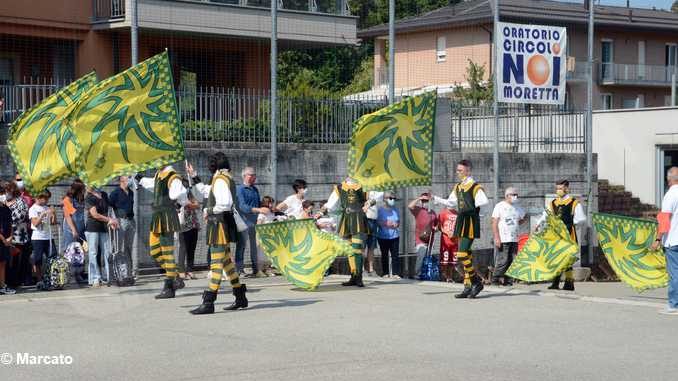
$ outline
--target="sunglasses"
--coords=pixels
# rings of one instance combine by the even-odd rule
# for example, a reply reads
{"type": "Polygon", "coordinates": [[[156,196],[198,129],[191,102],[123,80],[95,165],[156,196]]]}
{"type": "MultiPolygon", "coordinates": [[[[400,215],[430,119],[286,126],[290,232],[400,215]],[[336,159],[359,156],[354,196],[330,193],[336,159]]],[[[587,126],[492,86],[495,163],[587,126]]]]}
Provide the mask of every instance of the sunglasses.
{"type": "Polygon", "coordinates": [[[387,197],[386,200],[396,200],[396,198],[394,197],[387,197]]]}
{"type": "Polygon", "coordinates": [[[509,196],[516,196],[517,198],[518,194],[516,193],[512,193],[510,194],[506,194],[509,196]]]}

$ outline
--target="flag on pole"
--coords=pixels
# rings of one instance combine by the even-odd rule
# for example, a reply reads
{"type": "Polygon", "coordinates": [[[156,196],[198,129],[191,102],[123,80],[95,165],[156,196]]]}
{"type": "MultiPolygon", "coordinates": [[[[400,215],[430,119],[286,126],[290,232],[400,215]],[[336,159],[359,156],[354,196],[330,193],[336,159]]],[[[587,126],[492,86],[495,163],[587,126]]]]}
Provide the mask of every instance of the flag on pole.
{"type": "Polygon", "coordinates": [[[184,159],[184,146],[179,121],[171,71],[167,51],[148,59],[121,73],[102,81],[85,94],[68,116],[68,122],[76,135],[79,146],[78,174],[86,184],[94,186],[103,185],[118,176],[158,167],[184,159]]]}
{"type": "Polygon", "coordinates": [[[77,141],[74,131],[65,121],[65,117],[76,105],[83,95],[95,85],[97,81],[95,73],[90,73],[56,92],[22,114],[13,124],[9,135],[8,144],[11,155],[28,191],[33,194],[37,194],[50,185],[64,178],[75,175],[78,158],[77,147],[77,141]]]}
{"type": "Polygon", "coordinates": [[[661,249],[651,251],[650,247],[656,238],[657,222],[653,221],[600,213],[593,213],[593,224],[597,233],[599,244],[610,265],[620,279],[638,292],[648,289],[664,287],[668,284],[669,277],[666,268],[666,258],[661,249]]]}
{"type": "Polygon", "coordinates": [[[352,250],[349,243],[332,234],[321,231],[317,228],[313,219],[302,219],[256,225],[257,240],[265,255],[270,259],[272,263],[290,282],[299,287],[310,290],[315,289],[323,279],[325,273],[336,257],[350,254],[352,250]]]}
{"type": "Polygon", "coordinates": [[[548,213],[545,226],[540,232],[531,234],[527,242],[520,251],[507,271],[505,275],[528,282],[550,281],[569,267],[576,261],[579,250],[579,246],[573,239],[561,219],[552,213],[548,213]]]}
{"type": "Polygon", "coordinates": [[[418,96],[410,97],[372,113],[365,115],[355,122],[348,155],[348,174],[359,182],[365,190],[386,190],[406,186],[430,185],[432,176],[432,157],[436,102],[436,92],[432,91],[418,96]]]}

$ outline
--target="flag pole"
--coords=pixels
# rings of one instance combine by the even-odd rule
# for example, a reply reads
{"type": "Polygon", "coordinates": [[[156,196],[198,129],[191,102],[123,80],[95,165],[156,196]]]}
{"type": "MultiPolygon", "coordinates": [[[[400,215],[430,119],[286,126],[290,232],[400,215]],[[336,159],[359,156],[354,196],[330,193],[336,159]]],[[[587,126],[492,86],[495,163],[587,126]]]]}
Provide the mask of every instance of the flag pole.
{"type": "MultiPolygon", "coordinates": [[[[139,264],[139,252],[141,245],[140,238],[140,197],[139,186],[136,186],[136,199],[133,205],[133,209],[134,217],[136,222],[134,230],[135,236],[133,242],[132,252],[133,260],[133,274],[138,276],[139,264]]],[[[131,23],[130,27],[131,57],[131,66],[134,66],[138,64],[138,13],[137,0],[130,0],[129,7],[131,23]]],[[[135,181],[134,185],[138,185],[135,181]]],[[[183,139],[183,132],[181,132],[182,136],[183,139]]]]}
{"type": "Polygon", "coordinates": [[[589,6],[588,37],[587,80],[587,99],[586,122],[586,152],[587,206],[587,240],[589,267],[593,264],[594,257],[593,252],[593,232],[591,226],[593,207],[593,183],[592,160],[592,118],[593,96],[593,58],[594,24],[594,0],[589,0],[589,6]]]}

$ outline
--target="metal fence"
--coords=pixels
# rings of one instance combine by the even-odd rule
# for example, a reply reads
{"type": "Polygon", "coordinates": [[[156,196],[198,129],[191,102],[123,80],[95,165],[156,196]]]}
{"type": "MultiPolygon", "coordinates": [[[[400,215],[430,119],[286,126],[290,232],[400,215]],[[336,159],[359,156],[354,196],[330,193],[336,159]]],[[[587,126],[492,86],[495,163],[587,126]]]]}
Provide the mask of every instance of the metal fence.
{"type": "Polygon", "coordinates": [[[21,114],[52,94],[61,87],[71,82],[70,80],[58,80],[42,78],[32,79],[24,79],[25,84],[17,85],[0,85],[0,97],[4,99],[4,103],[0,113],[0,122],[12,123],[21,114]]]}
{"type": "MultiPolygon", "coordinates": [[[[219,141],[263,143],[270,142],[270,93],[266,90],[197,87],[193,89],[176,91],[181,125],[186,141],[219,141]]],[[[387,99],[382,96],[351,97],[351,99],[336,97],[312,98],[289,97],[282,94],[278,99],[278,142],[285,143],[344,144],[350,141],[354,121],[387,105],[387,99]]],[[[507,152],[534,152],[579,153],[585,152],[585,115],[583,111],[557,107],[503,105],[499,109],[499,134],[500,150],[507,152]]],[[[492,105],[475,106],[452,103],[450,125],[437,124],[436,128],[451,128],[450,147],[452,151],[490,151],[494,143],[494,121],[492,105]]],[[[53,93],[68,81],[31,80],[28,85],[0,86],[0,95],[6,99],[0,121],[11,123],[23,112],[53,93]]]]}
{"type": "MultiPolygon", "coordinates": [[[[530,105],[522,106],[504,105],[499,107],[499,140],[500,150],[504,152],[569,153],[585,153],[585,113],[579,110],[575,110],[559,107],[549,107],[530,105]]],[[[464,106],[457,104],[452,104],[451,117],[452,121],[451,146],[454,151],[487,151],[493,149],[495,125],[493,107],[489,105],[473,106],[464,106]]]]}
{"type": "MultiPolygon", "coordinates": [[[[208,88],[198,88],[195,92],[182,90],[177,93],[181,124],[187,141],[270,142],[270,95],[267,90],[208,88]]],[[[278,141],[282,143],[325,143],[342,144],[347,143],[350,139],[354,121],[362,116],[385,106],[388,101],[383,97],[367,97],[349,100],[331,97],[323,98],[310,98],[288,97],[283,95],[278,97],[278,141]]]]}

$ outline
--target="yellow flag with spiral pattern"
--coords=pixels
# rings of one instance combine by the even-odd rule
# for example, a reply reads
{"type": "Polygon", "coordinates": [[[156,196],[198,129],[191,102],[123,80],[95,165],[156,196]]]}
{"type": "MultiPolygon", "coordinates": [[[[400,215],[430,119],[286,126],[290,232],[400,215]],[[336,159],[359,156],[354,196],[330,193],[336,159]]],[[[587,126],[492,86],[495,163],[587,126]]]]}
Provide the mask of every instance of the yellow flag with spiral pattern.
{"type": "Polygon", "coordinates": [[[599,244],[610,265],[620,279],[638,292],[648,289],[664,287],[668,284],[669,278],[666,267],[666,259],[661,248],[657,250],[650,250],[655,239],[657,226],[657,221],[646,220],[610,214],[594,213],[593,218],[593,224],[597,232],[599,244]]]}
{"type": "Polygon", "coordinates": [[[293,284],[304,289],[313,290],[319,285],[323,278],[325,273],[336,257],[349,255],[352,250],[350,244],[333,234],[321,231],[317,228],[313,219],[301,219],[256,225],[257,240],[264,253],[271,261],[274,266],[293,284]]]}

